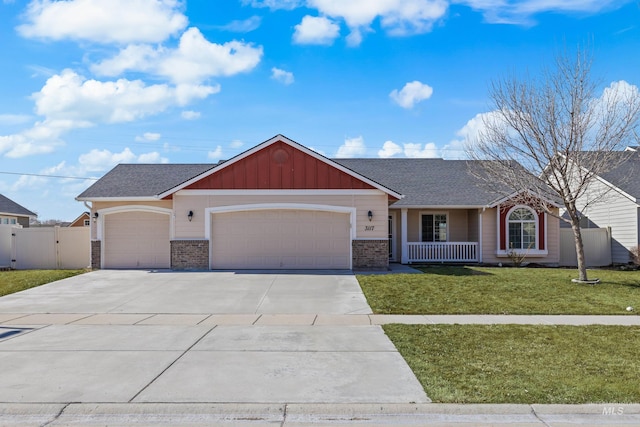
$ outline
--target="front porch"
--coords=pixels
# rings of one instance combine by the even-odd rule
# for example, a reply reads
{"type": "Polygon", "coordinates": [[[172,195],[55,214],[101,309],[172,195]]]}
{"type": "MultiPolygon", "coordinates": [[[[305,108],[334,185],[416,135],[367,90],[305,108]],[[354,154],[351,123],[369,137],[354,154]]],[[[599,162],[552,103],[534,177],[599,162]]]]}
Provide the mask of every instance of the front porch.
{"type": "Polygon", "coordinates": [[[406,247],[407,263],[430,262],[479,262],[478,242],[407,242],[406,247]]]}
{"type": "Polygon", "coordinates": [[[389,261],[394,262],[399,262],[403,264],[418,263],[482,263],[481,244],[482,230],[480,210],[475,208],[438,210],[425,208],[421,209],[389,209],[389,261]]]}

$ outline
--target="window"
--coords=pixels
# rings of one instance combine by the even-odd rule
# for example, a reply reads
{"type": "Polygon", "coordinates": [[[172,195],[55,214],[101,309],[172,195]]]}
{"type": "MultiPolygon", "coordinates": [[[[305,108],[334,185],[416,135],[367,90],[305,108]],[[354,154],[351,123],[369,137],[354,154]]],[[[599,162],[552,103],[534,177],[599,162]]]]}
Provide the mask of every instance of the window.
{"type": "Polygon", "coordinates": [[[10,224],[15,225],[17,224],[17,219],[15,218],[11,218],[10,220],[10,224]]]}
{"type": "Polygon", "coordinates": [[[513,210],[509,215],[507,220],[508,228],[508,249],[536,249],[536,215],[532,210],[521,207],[513,210]]]}
{"type": "Polygon", "coordinates": [[[447,241],[447,214],[421,214],[421,241],[426,242],[443,242],[447,241]]]}
{"type": "Polygon", "coordinates": [[[84,226],[90,226],[90,220],[86,219],[84,221],[84,226]]]}

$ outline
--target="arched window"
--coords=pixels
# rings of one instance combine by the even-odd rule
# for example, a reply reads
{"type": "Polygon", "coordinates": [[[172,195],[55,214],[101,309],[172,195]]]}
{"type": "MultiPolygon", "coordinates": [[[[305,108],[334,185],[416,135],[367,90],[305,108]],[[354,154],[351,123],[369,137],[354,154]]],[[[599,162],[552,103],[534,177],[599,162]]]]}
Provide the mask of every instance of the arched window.
{"type": "Polygon", "coordinates": [[[515,207],[509,214],[507,219],[508,237],[508,249],[525,249],[536,249],[537,223],[537,216],[533,210],[525,207],[515,207]]]}

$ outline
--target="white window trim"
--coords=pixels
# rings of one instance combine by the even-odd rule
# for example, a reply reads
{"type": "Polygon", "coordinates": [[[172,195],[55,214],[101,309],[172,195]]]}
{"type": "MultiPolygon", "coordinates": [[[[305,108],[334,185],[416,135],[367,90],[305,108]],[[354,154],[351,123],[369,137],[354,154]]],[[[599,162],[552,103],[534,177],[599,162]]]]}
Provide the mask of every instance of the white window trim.
{"type": "Polygon", "coordinates": [[[450,234],[450,218],[449,211],[419,211],[418,221],[419,223],[419,228],[418,241],[423,243],[422,236],[422,215],[445,215],[446,217],[447,229],[447,233],[446,240],[441,242],[447,242],[451,240],[449,240],[450,234]]]}
{"type": "MultiPolygon", "coordinates": [[[[513,211],[519,208],[523,208],[533,213],[535,220],[535,241],[536,243],[535,248],[527,249],[516,249],[512,252],[518,255],[524,255],[533,257],[540,256],[544,256],[548,255],[548,250],[539,250],[540,239],[539,226],[540,228],[538,212],[526,205],[515,205],[508,210],[505,216],[505,222],[504,227],[501,231],[505,237],[505,246],[508,246],[509,241],[509,236],[508,232],[509,228],[509,217],[513,211]]],[[[509,249],[501,250],[500,245],[501,236],[499,234],[498,239],[498,249],[495,256],[502,257],[508,257],[511,251],[509,249]]],[[[547,230],[547,219],[545,213],[545,228],[544,233],[546,242],[547,230]]],[[[498,225],[500,221],[500,209],[497,209],[498,225]]]]}

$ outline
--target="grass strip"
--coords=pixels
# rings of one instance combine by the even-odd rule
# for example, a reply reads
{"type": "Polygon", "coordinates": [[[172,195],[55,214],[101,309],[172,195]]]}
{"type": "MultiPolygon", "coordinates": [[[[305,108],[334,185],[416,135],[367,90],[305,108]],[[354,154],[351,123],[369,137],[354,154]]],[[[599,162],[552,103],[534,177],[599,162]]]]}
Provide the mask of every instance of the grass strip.
{"type": "Polygon", "coordinates": [[[404,325],[393,324],[384,326],[384,330],[396,346],[423,386],[427,395],[436,403],[507,403],[530,404],[640,403],[640,388],[637,383],[640,376],[640,328],[620,326],[542,326],[520,325],[404,325]]]}
{"type": "Polygon", "coordinates": [[[21,291],[48,283],[77,275],[86,272],[86,270],[10,270],[10,271],[0,271],[0,296],[2,296],[21,291]]]}
{"type": "Polygon", "coordinates": [[[381,314],[597,314],[609,315],[637,314],[640,309],[640,271],[616,271],[604,270],[590,271],[590,275],[601,279],[602,283],[595,285],[574,284],[570,280],[576,276],[575,270],[544,268],[436,267],[424,268],[424,274],[359,275],[358,280],[374,313],[381,314]],[[628,306],[635,307],[634,313],[625,311],[628,306]]]}

